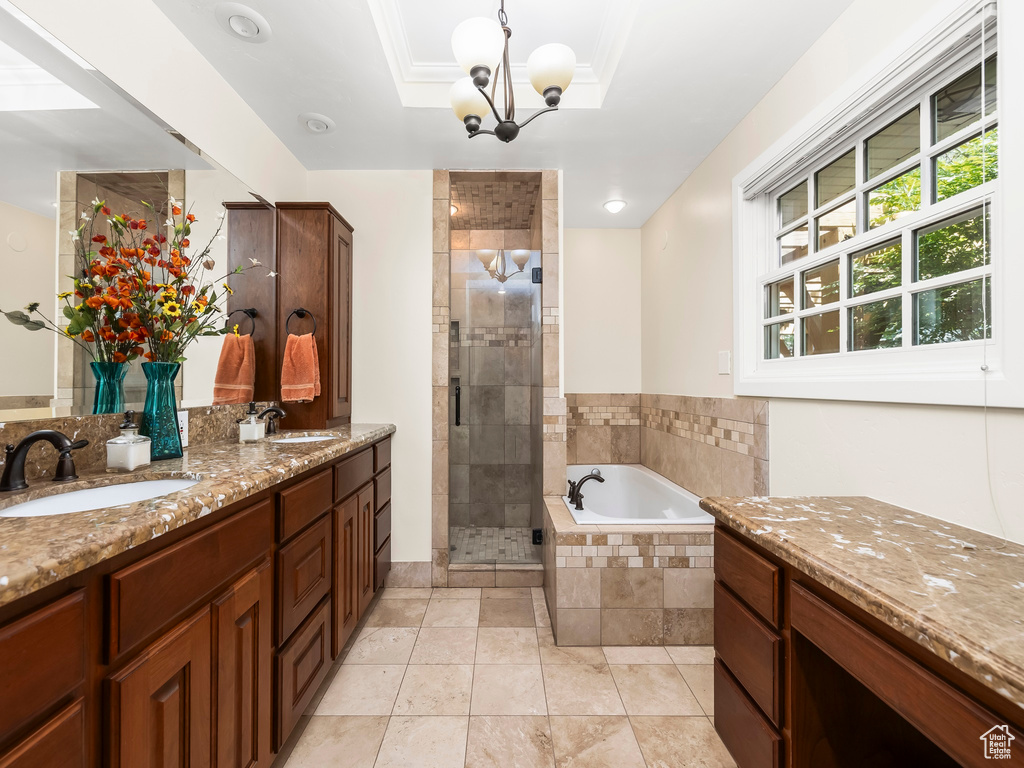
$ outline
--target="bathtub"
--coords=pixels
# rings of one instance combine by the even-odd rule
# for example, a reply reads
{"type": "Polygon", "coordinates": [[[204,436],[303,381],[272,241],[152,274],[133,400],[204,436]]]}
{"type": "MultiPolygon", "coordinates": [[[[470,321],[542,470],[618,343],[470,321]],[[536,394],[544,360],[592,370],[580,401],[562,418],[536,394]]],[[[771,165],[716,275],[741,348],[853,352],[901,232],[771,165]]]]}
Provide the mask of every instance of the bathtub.
{"type": "Polygon", "coordinates": [[[576,510],[565,495],[563,499],[577,524],[621,525],[658,524],[704,525],[714,523],[714,518],[699,508],[699,497],[641,465],[569,465],[567,469],[568,480],[577,481],[595,468],[600,470],[606,482],[588,481],[583,488],[583,510],[576,510]]]}

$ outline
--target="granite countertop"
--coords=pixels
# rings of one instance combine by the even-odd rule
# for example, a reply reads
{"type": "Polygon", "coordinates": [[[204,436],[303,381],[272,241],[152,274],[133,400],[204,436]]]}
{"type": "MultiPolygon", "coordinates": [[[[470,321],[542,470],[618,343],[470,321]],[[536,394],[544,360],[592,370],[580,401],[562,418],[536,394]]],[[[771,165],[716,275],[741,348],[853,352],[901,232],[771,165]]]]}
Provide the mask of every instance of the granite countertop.
{"type": "Polygon", "coordinates": [[[394,424],[356,424],[331,430],[281,433],[253,443],[218,443],[189,447],[182,458],[157,462],[130,474],[95,473],[59,487],[50,482],[35,480],[27,491],[0,495],[0,509],[32,499],[67,491],[133,481],[185,477],[200,480],[197,484],[183,491],[143,502],[71,514],[29,518],[0,518],[0,606],[8,603],[209,514],[393,433],[394,424]],[[273,443],[279,438],[315,434],[337,436],[336,440],[289,444],[273,443]]]}
{"type": "Polygon", "coordinates": [[[700,505],[720,521],[1016,704],[1024,708],[1024,546],[865,497],[772,497],[764,498],[706,498],[700,505]]]}

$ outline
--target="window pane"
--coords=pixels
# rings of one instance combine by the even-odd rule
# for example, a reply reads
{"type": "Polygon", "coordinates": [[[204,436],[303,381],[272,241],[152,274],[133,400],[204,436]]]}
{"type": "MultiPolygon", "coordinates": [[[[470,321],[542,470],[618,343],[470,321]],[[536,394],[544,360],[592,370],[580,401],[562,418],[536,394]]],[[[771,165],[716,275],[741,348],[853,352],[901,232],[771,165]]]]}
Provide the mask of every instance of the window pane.
{"type": "Polygon", "coordinates": [[[852,238],[856,233],[856,200],[851,201],[821,216],[816,219],[817,239],[819,251],[842,241],[852,238]]]}
{"type": "Polygon", "coordinates": [[[778,205],[781,222],[780,226],[785,227],[800,218],[806,215],[808,211],[808,203],[807,182],[805,181],[794,189],[780,196],[778,200],[778,205]]]}
{"type": "Polygon", "coordinates": [[[779,239],[780,249],[780,264],[785,264],[807,255],[808,251],[808,226],[803,226],[792,231],[783,236],[779,239]]]}
{"type": "Polygon", "coordinates": [[[892,168],[916,154],[920,148],[920,109],[916,108],[866,140],[866,160],[867,178],[870,179],[892,168]]]}
{"type": "Polygon", "coordinates": [[[849,310],[850,342],[850,349],[854,351],[896,347],[902,346],[902,300],[900,296],[890,299],[870,303],[854,307],[849,310]]]}
{"type": "Polygon", "coordinates": [[[914,303],[916,334],[915,344],[927,344],[974,340],[991,337],[991,282],[986,277],[973,281],[919,293],[914,296],[914,303]],[[983,295],[988,310],[987,317],[982,305],[983,295]]]}
{"type": "Polygon", "coordinates": [[[920,209],[921,197],[921,175],[919,167],[870,191],[868,195],[869,217],[869,228],[873,229],[895,220],[909,213],[920,209]]]}
{"type": "Polygon", "coordinates": [[[850,255],[850,295],[855,297],[900,286],[902,269],[902,241],[896,241],[874,249],[856,254],[850,255]]]}
{"type": "Polygon", "coordinates": [[[794,289],[795,279],[791,277],[785,280],[766,286],[766,318],[793,313],[795,306],[795,293],[794,289]]]}
{"type": "Polygon", "coordinates": [[[977,208],[917,233],[917,247],[915,273],[915,280],[924,280],[982,266],[989,262],[991,244],[987,233],[988,219],[981,208],[977,208]]]}
{"type": "Polygon", "coordinates": [[[788,322],[770,325],[765,327],[765,355],[766,359],[788,358],[793,356],[794,342],[794,322],[788,322]]]}
{"type": "MultiPolygon", "coordinates": [[[[934,119],[933,134],[935,143],[981,119],[981,67],[979,66],[966,73],[952,83],[933,95],[932,102],[934,119]]],[[[997,103],[996,74],[996,55],[986,61],[986,85],[985,89],[986,111],[989,115],[996,110],[997,103]]]]}
{"type": "Polygon", "coordinates": [[[985,134],[984,138],[978,136],[940,155],[935,162],[935,177],[936,201],[941,201],[998,177],[998,129],[994,128],[985,134]]]}
{"type": "Polygon", "coordinates": [[[803,273],[804,295],[803,309],[806,309],[832,303],[839,300],[839,261],[835,260],[816,268],[803,273]]]}
{"type": "Polygon", "coordinates": [[[803,318],[803,355],[815,355],[839,352],[840,346],[839,311],[837,310],[821,314],[803,318]]]}
{"type": "Polygon", "coordinates": [[[847,192],[853,189],[855,185],[855,150],[852,150],[841,157],[815,174],[816,207],[821,206],[847,192]]]}

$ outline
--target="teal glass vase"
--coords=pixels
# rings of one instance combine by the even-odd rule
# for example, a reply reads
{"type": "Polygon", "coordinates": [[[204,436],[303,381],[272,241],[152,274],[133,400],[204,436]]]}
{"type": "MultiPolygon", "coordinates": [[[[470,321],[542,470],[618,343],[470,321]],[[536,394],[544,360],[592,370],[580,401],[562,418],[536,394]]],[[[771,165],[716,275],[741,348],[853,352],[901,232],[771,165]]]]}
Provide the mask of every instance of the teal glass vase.
{"type": "Polygon", "coordinates": [[[125,396],[123,382],[128,371],[129,363],[101,362],[93,362],[89,363],[96,381],[92,414],[106,414],[123,413],[125,396]]]}
{"type": "Polygon", "coordinates": [[[151,438],[151,457],[153,461],[182,457],[182,448],[177,415],[177,407],[175,393],[175,379],[181,367],[179,363],[163,362],[145,362],[141,366],[147,380],[146,399],[139,433],[151,438]]]}

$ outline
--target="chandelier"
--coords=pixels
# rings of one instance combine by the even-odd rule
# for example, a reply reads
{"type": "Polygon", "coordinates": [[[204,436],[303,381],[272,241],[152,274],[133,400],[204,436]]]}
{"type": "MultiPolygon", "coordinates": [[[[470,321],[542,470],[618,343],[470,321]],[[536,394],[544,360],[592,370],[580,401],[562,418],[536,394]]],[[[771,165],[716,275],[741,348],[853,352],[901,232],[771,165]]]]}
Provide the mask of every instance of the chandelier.
{"type": "Polygon", "coordinates": [[[483,265],[490,277],[498,281],[501,285],[499,293],[505,293],[504,283],[509,279],[517,274],[523,273],[526,265],[529,261],[532,252],[526,249],[516,249],[511,251],[511,258],[517,270],[508,274],[508,265],[504,249],[499,250],[487,249],[481,249],[476,252],[477,257],[483,265]]]}
{"type": "Polygon", "coordinates": [[[571,48],[559,43],[542,45],[532,52],[527,62],[527,71],[531,84],[544,98],[547,107],[536,112],[521,123],[515,122],[515,99],[510,70],[509,43],[511,32],[502,0],[497,23],[485,17],[469,18],[457,26],[452,36],[452,48],[458,63],[469,76],[454,82],[450,92],[450,100],[456,116],[464,122],[470,138],[483,134],[493,135],[507,143],[515,139],[521,128],[543,113],[557,110],[562,94],[569,86],[575,70],[576,58],[571,48]],[[498,123],[493,130],[481,130],[482,119],[489,112],[493,113],[498,123]],[[504,113],[500,113],[495,103],[499,73],[501,78],[504,113]],[[491,83],[491,94],[486,92],[491,83]]]}

